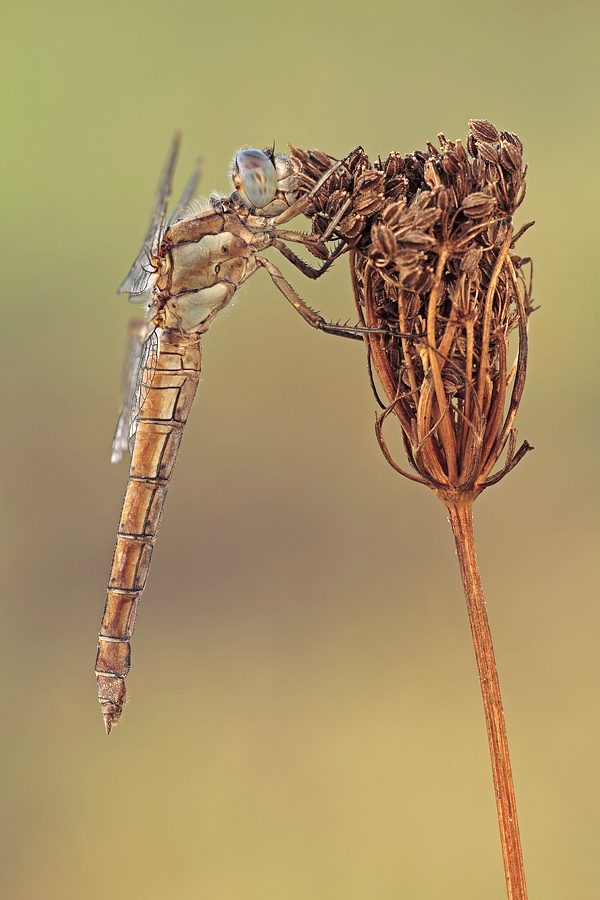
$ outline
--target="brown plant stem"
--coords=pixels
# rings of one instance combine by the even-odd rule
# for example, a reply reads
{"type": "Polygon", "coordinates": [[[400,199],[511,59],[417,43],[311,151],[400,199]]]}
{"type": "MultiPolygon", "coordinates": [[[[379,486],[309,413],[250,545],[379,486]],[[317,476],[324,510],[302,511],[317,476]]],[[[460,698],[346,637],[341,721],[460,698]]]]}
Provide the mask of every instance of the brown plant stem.
{"type": "Polygon", "coordinates": [[[472,634],[485,714],[506,882],[508,900],[527,900],[527,895],[507,737],[498,676],[480,576],[476,559],[472,518],[472,497],[459,496],[454,498],[442,497],[447,509],[455,541],[472,634]]]}

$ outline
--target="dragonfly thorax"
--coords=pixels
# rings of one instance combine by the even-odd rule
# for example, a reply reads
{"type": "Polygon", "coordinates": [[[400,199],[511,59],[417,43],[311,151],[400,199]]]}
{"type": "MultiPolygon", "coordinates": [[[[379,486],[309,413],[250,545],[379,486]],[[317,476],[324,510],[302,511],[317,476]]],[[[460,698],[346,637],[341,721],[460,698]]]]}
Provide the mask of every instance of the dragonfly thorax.
{"type": "Polygon", "coordinates": [[[168,328],[176,328],[186,334],[204,333],[217,313],[228,304],[247,273],[248,261],[251,255],[246,239],[225,229],[225,219],[221,214],[206,212],[198,216],[176,222],[166,233],[162,249],[164,264],[163,274],[156,280],[155,287],[159,300],[161,326],[168,328]]]}

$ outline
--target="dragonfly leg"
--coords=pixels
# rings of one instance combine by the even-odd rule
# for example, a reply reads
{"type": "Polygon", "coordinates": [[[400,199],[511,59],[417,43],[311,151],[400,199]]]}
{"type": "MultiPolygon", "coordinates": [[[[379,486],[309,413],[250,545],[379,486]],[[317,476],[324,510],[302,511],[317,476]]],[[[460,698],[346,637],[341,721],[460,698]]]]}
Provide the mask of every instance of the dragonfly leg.
{"type": "Polygon", "coordinates": [[[319,314],[306,304],[276,266],[264,257],[254,256],[256,263],[266,269],[274,284],[306,322],[314,328],[331,334],[357,340],[362,340],[364,334],[379,334],[388,335],[392,333],[387,329],[378,329],[365,326],[352,326],[343,324],[329,323],[319,314]]]}
{"type": "MultiPolygon", "coordinates": [[[[319,236],[313,235],[309,235],[297,232],[277,229],[266,233],[272,234],[272,240],[274,244],[277,239],[289,242],[302,244],[311,254],[319,259],[324,260],[329,259],[330,253],[329,249],[319,236]]],[[[336,258],[339,254],[339,244],[334,251],[336,258]]]]}
{"type": "Polygon", "coordinates": [[[313,267],[300,258],[297,254],[283,243],[284,242],[274,237],[271,246],[278,250],[281,254],[300,270],[303,274],[312,279],[316,279],[329,269],[333,263],[340,255],[335,253],[324,262],[322,266],[318,268],[313,267]]]}
{"type": "Polygon", "coordinates": [[[314,256],[322,260],[327,260],[330,266],[337,259],[350,249],[344,240],[339,240],[331,253],[322,237],[314,235],[309,235],[291,231],[282,230],[278,229],[277,231],[272,233],[271,240],[273,246],[279,247],[278,241],[281,241],[301,244],[314,256]]]}

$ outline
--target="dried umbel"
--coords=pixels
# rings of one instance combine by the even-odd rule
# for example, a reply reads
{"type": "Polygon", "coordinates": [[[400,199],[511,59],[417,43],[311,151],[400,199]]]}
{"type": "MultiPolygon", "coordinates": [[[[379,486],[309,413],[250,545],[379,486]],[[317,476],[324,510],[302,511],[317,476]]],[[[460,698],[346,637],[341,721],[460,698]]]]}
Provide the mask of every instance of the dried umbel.
{"type": "MultiPolygon", "coordinates": [[[[529,225],[514,234],[512,217],[524,198],[525,186],[521,141],[514,133],[500,132],[486,120],[471,120],[466,147],[439,134],[440,150],[428,143],[427,149],[403,157],[394,151],[385,161],[371,163],[361,147],[354,151],[318,195],[311,210],[315,234],[340,236],[350,248],[355,301],[362,322],[371,328],[389,328],[390,335],[370,334],[366,337],[370,360],[387,398],[375,429],[387,461],[408,477],[429,485],[445,501],[455,499],[457,492],[472,499],[514,467],[530,447],[525,441],[517,453],[514,420],[523,391],[527,356],[527,319],[532,309],[530,280],[525,276],[526,261],[513,252],[516,241],[529,225]],[[404,444],[414,475],[395,464],[383,438],[382,425],[390,412],[400,421],[404,444]],[[509,364],[510,334],[516,332],[514,365],[509,364]],[[505,466],[498,472],[492,472],[508,444],[505,466]]],[[[308,191],[332,162],[323,152],[291,150],[302,187],[308,191]]]]}

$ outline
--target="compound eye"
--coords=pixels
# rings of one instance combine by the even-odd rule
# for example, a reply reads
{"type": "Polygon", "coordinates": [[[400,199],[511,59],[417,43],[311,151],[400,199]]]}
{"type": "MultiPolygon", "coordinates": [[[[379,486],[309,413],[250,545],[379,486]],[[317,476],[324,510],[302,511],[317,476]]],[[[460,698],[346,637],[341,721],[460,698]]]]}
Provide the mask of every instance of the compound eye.
{"type": "Polygon", "coordinates": [[[237,191],[247,206],[260,209],[266,206],[274,199],[277,189],[277,177],[274,165],[266,154],[256,149],[248,149],[239,152],[234,159],[232,169],[232,180],[237,191]]]}

